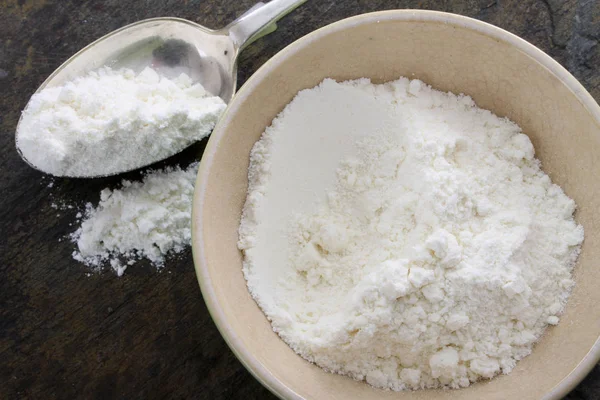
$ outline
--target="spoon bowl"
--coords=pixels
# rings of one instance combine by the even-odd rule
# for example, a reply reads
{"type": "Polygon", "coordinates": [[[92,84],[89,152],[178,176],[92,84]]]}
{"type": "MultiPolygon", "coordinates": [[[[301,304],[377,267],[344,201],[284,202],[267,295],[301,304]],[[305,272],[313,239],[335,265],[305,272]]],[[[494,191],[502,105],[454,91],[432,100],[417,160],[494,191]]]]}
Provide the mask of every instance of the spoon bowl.
{"type": "MultiPolygon", "coordinates": [[[[307,0],[273,0],[266,4],[258,3],[240,17],[224,28],[217,30],[212,30],[185,19],[171,17],[146,19],[116,30],[102,37],[84,48],[67,60],[48,77],[36,91],[37,94],[44,89],[61,86],[102,67],[109,67],[114,70],[125,68],[133,70],[137,74],[147,67],[151,67],[162,76],[172,79],[183,73],[187,74],[194,83],[199,83],[210,93],[221,98],[225,103],[229,103],[236,91],[237,77],[237,58],[241,50],[251,42],[275,30],[275,22],[307,0]]],[[[61,175],[73,177],[92,177],[118,174],[148,165],[166,158],[164,154],[160,158],[149,160],[142,165],[137,165],[127,170],[83,176],[71,175],[61,175]]],[[[16,141],[18,154],[33,168],[38,169],[35,165],[28,161],[19,148],[19,127],[24,117],[20,118],[16,131],[16,141]]],[[[170,156],[184,149],[175,149],[170,156]]]]}

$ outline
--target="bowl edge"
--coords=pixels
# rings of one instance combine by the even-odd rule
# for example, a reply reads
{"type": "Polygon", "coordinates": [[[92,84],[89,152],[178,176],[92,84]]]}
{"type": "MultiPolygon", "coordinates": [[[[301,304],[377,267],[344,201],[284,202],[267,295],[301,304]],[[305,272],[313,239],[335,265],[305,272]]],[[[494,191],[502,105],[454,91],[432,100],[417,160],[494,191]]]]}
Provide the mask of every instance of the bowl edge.
{"type": "MultiPolygon", "coordinates": [[[[574,76],[555,60],[540,49],[520,37],[494,25],[465,16],[437,11],[404,9],[372,12],[349,17],[315,30],[291,43],[264,63],[244,84],[234,96],[243,100],[249,94],[257,81],[266,75],[289,54],[311,44],[321,36],[356,25],[384,20],[440,22],[472,30],[514,46],[554,74],[575,96],[600,125],[600,107],[591,95],[574,76]]],[[[192,214],[192,247],[193,259],[197,277],[202,294],[215,325],[234,354],[251,374],[264,386],[279,398],[299,400],[304,398],[278,381],[254,356],[243,347],[239,337],[231,328],[223,311],[218,303],[206,268],[203,247],[202,230],[197,228],[196,223],[202,220],[203,199],[206,192],[206,182],[223,129],[230,119],[232,107],[230,105],[221,118],[210,137],[201,160],[195,186],[192,214]]],[[[586,355],[576,367],[544,396],[543,400],[559,400],[571,391],[592,369],[600,359],[600,336],[586,355]]]]}

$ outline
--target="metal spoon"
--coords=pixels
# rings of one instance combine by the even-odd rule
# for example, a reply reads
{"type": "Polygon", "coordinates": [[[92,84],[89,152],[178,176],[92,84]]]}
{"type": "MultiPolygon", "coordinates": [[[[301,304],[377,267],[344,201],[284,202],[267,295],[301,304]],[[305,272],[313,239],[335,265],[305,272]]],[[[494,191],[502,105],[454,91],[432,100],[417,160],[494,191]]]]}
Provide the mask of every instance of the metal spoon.
{"type": "MultiPolygon", "coordinates": [[[[275,22],[307,0],[273,0],[266,4],[258,3],[240,17],[222,29],[212,30],[190,21],[179,18],[153,18],[137,22],[111,32],[82,49],[53,72],[38,89],[36,94],[47,87],[61,86],[100,67],[107,66],[115,69],[128,68],[139,74],[145,67],[151,66],[166,77],[173,78],[185,72],[194,82],[198,82],[209,92],[222,98],[228,104],[235,93],[237,81],[237,59],[240,52],[245,46],[260,37],[272,32],[277,28],[275,22]]],[[[17,125],[16,136],[17,149],[24,161],[34,168],[39,169],[27,160],[18,147],[19,126],[22,117],[17,125]]],[[[109,174],[112,175],[139,168],[167,157],[162,157],[124,171],[116,171],[109,174]]],[[[105,172],[84,177],[107,176],[105,172]]],[[[183,149],[179,149],[170,156],[183,149]]]]}

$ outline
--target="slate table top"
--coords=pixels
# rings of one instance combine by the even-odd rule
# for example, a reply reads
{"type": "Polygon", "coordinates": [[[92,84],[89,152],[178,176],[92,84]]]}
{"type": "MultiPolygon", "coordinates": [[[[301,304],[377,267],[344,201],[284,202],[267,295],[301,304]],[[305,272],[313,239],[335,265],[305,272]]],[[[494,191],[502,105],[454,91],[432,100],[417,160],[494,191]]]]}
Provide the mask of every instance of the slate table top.
{"type": "MultiPolygon", "coordinates": [[[[75,230],[75,215],[86,202],[98,203],[100,189],[117,187],[122,179],[139,179],[140,171],[109,178],[93,179],[52,179],[26,165],[15,152],[14,133],[18,118],[29,97],[54,69],[82,47],[110,31],[145,18],[167,16],[182,17],[212,28],[222,27],[253,5],[254,0],[128,0],[1,0],[0,11],[0,399],[139,399],[143,398],[270,399],[275,398],[251,376],[229,350],[209,316],[196,281],[190,250],[169,260],[161,271],[143,262],[129,268],[120,279],[110,269],[96,274],[70,257],[75,247],[66,237],[75,230]]],[[[252,44],[240,55],[238,76],[240,86],[262,64],[287,45],[311,31],[338,20],[365,12],[398,8],[434,9],[466,15],[500,26],[541,48],[570,70],[596,98],[600,101],[600,2],[591,0],[418,0],[402,1],[379,0],[311,0],[280,21],[278,31],[252,44]]],[[[571,400],[600,399],[600,367],[596,369],[567,397],[571,400]]],[[[201,155],[204,142],[158,166],[186,163],[201,155]]]]}

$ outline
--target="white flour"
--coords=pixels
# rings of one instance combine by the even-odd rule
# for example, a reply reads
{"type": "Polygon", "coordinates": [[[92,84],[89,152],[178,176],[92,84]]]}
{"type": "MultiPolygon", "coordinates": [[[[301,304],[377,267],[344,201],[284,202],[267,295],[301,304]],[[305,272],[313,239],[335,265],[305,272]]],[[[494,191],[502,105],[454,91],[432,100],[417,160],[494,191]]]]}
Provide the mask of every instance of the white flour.
{"type": "Polygon", "coordinates": [[[571,271],[583,239],[583,229],[572,220],[576,204],[542,171],[529,138],[515,124],[476,107],[470,98],[436,91],[417,80],[404,79],[378,86],[365,79],[340,83],[328,79],[314,89],[301,91],[273,122],[253,148],[249,172],[249,191],[240,227],[239,247],[245,252],[244,271],[251,293],[272,323],[274,329],[297,353],[327,370],[344,374],[378,387],[396,390],[441,387],[462,388],[480,379],[510,372],[517,361],[528,355],[548,324],[556,324],[573,285],[571,271]]]}
{"type": "Polygon", "coordinates": [[[100,204],[95,208],[90,204],[86,205],[87,210],[80,227],[71,237],[77,243],[78,249],[73,255],[75,259],[91,266],[99,266],[108,262],[120,277],[127,266],[133,264],[136,259],[147,258],[155,265],[161,266],[167,253],[179,253],[191,243],[191,209],[194,184],[199,163],[194,163],[185,170],[168,168],[164,170],[148,173],[141,182],[123,181],[121,189],[112,191],[108,189],[102,191],[100,204]]]}
{"type": "Polygon", "coordinates": [[[48,88],[33,96],[23,114],[17,137],[17,147],[28,161],[42,171],[58,176],[79,176],[106,175],[139,168],[172,155],[208,135],[226,106],[221,99],[206,92],[200,84],[193,84],[190,78],[184,74],[173,80],[161,77],[152,68],[147,68],[137,75],[131,70],[126,69],[115,71],[106,67],[59,87],[48,88]]]}

